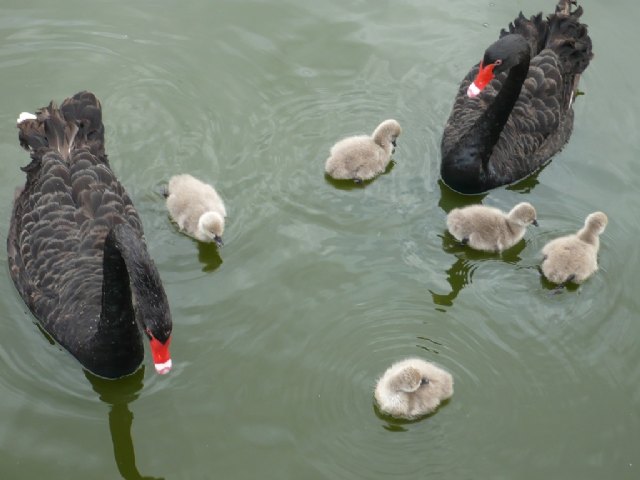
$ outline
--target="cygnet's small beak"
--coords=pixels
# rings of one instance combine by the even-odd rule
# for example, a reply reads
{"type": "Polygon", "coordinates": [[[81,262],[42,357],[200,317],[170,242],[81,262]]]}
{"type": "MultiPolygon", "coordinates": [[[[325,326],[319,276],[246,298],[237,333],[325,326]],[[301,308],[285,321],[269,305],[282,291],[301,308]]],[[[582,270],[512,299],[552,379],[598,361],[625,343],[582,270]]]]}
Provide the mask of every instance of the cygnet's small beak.
{"type": "Polygon", "coordinates": [[[218,247],[223,247],[224,245],[224,243],[221,237],[217,235],[215,236],[214,237],[214,241],[218,247]]]}
{"type": "Polygon", "coordinates": [[[394,147],[397,147],[397,139],[393,139],[391,142],[394,147]]]}
{"type": "Polygon", "coordinates": [[[538,227],[539,225],[537,221],[537,219],[534,219],[532,223],[534,226],[538,227]]]}

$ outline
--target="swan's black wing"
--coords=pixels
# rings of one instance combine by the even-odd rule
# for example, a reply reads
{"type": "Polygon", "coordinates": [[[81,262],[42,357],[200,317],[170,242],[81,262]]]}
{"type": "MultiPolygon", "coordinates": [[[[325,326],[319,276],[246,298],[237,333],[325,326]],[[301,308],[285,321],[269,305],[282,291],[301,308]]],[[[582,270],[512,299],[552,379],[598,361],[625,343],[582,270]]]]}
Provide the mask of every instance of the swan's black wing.
{"type": "Polygon", "coordinates": [[[501,36],[511,33],[518,33],[527,38],[533,50],[540,49],[531,60],[530,67],[520,95],[495,147],[489,167],[496,178],[504,178],[506,183],[530,174],[545,163],[566,144],[571,134],[573,126],[573,114],[572,105],[580,76],[593,57],[591,40],[586,25],[580,22],[583,11],[581,6],[570,12],[570,2],[561,0],[554,14],[550,15],[544,23],[538,15],[526,20],[521,14],[509,27],[509,32],[502,31],[501,36]]]}
{"type": "Polygon", "coordinates": [[[564,85],[558,58],[554,51],[546,49],[531,61],[529,71],[518,99],[494,148],[494,152],[489,163],[489,169],[496,178],[521,178],[531,173],[542,165],[567,142],[573,123],[573,111],[564,106],[564,85]]]}
{"type": "Polygon", "coordinates": [[[129,196],[109,167],[104,154],[102,121],[99,116],[99,105],[91,93],[83,92],[63,102],[63,108],[59,110],[52,104],[39,112],[37,120],[29,120],[19,125],[21,143],[31,150],[31,163],[26,167],[27,179],[25,186],[15,200],[8,239],[8,254],[11,276],[23,299],[48,332],[65,346],[67,336],[77,342],[94,333],[101,309],[102,261],[104,240],[108,231],[113,225],[126,222],[142,235],[142,225],[129,196]],[[93,115],[85,118],[74,116],[74,112],[85,112],[94,109],[93,115]],[[62,112],[66,104],[67,118],[62,112]]]}

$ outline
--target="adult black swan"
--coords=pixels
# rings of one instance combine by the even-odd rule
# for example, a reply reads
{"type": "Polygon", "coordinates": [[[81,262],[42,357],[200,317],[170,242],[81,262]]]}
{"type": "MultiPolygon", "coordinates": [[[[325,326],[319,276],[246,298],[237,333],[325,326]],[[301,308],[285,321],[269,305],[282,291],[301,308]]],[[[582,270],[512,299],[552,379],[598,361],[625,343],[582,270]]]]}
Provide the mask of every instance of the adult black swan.
{"type": "Polygon", "coordinates": [[[450,116],[444,130],[441,146],[442,155],[441,174],[443,181],[454,190],[467,194],[480,193],[499,186],[512,183],[532,174],[564,146],[571,134],[574,115],[572,107],[581,73],[586,69],[592,57],[592,44],[585,25],[579,21],[583,11],[580,6],[571,11],[572,0],[559,0],[555,13],[544,19],[541,13],[527,20],[521,13],[486,51],[480,64],[473,67],[461,84],[450,116]]]}
{"type": "Polygon", "coordinates": [[[20,144],[31,153],[31,162],[23,169],[27,176],[26,183],[15,199],[7,243],[10,274],[21,296],[47,333],[79,360],[86,369],[101,377],[116,378],[133,373],[140,365],[144,356],[141,329],[149,340],[156,370],[164,374],[172,368],[169,353],[172,324],[167,298],[157,270],[147,251],[141,221],[129,196],[112,171],[104,150],[104,130],[100,103],[92,93],[81,92],[64,101],[59,109],[53,102],[33,115],[23,113],[18,120],[20,144]]]}

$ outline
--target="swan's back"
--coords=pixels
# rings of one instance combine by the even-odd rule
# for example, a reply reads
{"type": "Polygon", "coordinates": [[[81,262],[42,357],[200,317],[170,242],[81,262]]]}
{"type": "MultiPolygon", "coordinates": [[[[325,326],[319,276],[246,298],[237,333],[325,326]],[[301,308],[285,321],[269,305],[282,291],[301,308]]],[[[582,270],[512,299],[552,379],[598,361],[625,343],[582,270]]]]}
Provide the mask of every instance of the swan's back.
{"type": "MultiPolygon", "coordinates": [[[[490,250],[494,249],[497,241],[506,228],[506,220],[504,212],[496,208],[482,205],[472,205],[462,208],[456,208],[450,211],[447,217],[447,229],[458,241],[469,240],[473,234],[474,240],[482,240],[482,243],[489,243],[485,246],[490,250]]],[[[474,243],[470,246],[476,248],[479,246],[474,243]]]]}
{"type": "Polygon", "coordinates": [[[594,273],[598,270],[597,259],[597,254],[598,250],[597,246],[586,243],[579,239],[577,235],[571,235],[558,238],[546,244],[542,251],[544,258],[541,266],[544,276],[553,283],[562,284],[571,281],[579,284],[583,282],[594,273]]]}
{"type": "Polygon", "coordinates": [[[411,420],[433,412],[439,406],[441,402],[453,396],[453,378],[451,374],[438,366],[418,358],[409,358],[395,363],[387,369],[378,381],[374,391],[374,396],[381,411],[386,414],[411,420]]]}
{"type": "Polygon", "coordinates": [[[383,171],[387,163],[389,156],[381,146],[375,143],[370,136],[362,135],[345,138],[339,141],[331,148],[330,152],[331,156],[325,161],[325,171],[334,178],[341,179],[351,179],[356,178],[365,180],[370,179],[383,171]]]}
{"type": "Polygon", "coordinates": [[[396,144],[396,140],[402,131],[399,123],[393,119],[387,119],[378,125],[371,136],[365,135],[350,136],[339,141],[330,149],[330,156],[325,163],[325,172],[336,179],[349,179],[358,182],[371,179],[383,172],[389,163],[396,144]]]}
{"type": "Polygon", "coordinates": [[[141,222],[128,194],[110,169],[104,150],[104,137],[100,104],[92,93],[82,92],[64,101],[59,110],[53,103],[39,111],[36,120],[27,120],[19,124],[21,145],[31,150],[31,163],[22,169],[27,173],[26,184],[15,200],[7,244],[11,277],[23,299],[48,332],[65,347],[70,342],[80,343],[84,337],[94,335],[101,308],[103,246],[108,231],[116,224],[127,223],[142,236],[143,232],[141,222]]]}
{"type": "Polygon", "coordinates": [[[190,209],[201,209],[200,215],[207,211],[213,211],[219,213],[226,218],[226,209],[223,201],[217,192],[214,187],[188,174],[180,174],[172,177],[169,182],[168,189],[169,196],[174,195],[181,200],[176,209],[179,211],[190,209]]]}
{"type": "Polygon", "coordinates": [[[192,234],[198,231],[198,222],[201,216],[207,212],[215,212],[221,215],[223,218],[227,216],[226,208],[222,199],[212,185],[207,184],[188,174],[180,174],[172,177],[169,182],[167,192],[167,205],[171,218],[178,224],[180,228],[192,234]]]}
{"type": "Polygon", "coordinates": [[[583,282],[599,269],[597,259],[600,244],[599,236],[605,229],[608,222],[607,216],[602,212],[594,212],[587,217],[584,227],[575,234],[560,237],[550,241],[542,248],[543,260],[541,267],[546,278],[555,283],[562,284],[571,281],[578,283],[583,282]]]}
{"type": "Polygon", "coordinates": [[[466,207],[453,209],[447,216],[447,230],[459,241],[468,242],[469,246],[475,249],[487,251],[501,251],[511,247],[522,239],[526,230],[526,226],[533,223],[537,225],[535,208],[525,201],[515,206],[507,215],[497,208],[480,205],[471,205],[466,207]]]}

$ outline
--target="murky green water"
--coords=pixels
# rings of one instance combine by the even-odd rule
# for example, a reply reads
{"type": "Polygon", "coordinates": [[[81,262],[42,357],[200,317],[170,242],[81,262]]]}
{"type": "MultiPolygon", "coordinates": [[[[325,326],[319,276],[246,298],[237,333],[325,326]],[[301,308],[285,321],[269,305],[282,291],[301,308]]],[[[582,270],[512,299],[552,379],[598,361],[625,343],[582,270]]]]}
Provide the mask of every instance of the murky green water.
{"type": "Polygon", "coordinates": [[[526,233],[526,241],[501,257],[474,253],[452,244],[444,234],[444,219],[449,208],[470,201],[438,185],[439,139],[460,79],[521,8],[528,14],[553,9],[554,0],[436,1],[369,2],[359,1],[82,1],[5,0],[0,7],[0,150],[4,176],[0,193],[0,236],[6,237],[14,189],[23,182],[27,154],[18,148],[15,115],[89,88],[102,100],[110,162],[137,204],[170,301],[175,325],[172,347],[175,368],[168,377],[156,377],[147,356],[144,370],[124,381],[107,382],[88,377],[70,356],[45,340],[5,272],[0,277],[0,468],[2,479],[214,479],[441,479],[638,478],[640,465],[640,334],[638,282],[639,118],[637,49],[638,2],[584,2],[596,56],[583,78],[573,137],[567,147],[538,176],[514,188],[502,188],[472,199],[506,209],[524,199],[536,205],[541,226],[526,233]],[[415,354],[444,365],[455,377],[455,397],[434,415],[415,423],[390,423],[376,414],[371,397],[375,380],[391,362],[415,354]],[[218,253],[177,233],[169,221],[159,192],[164,180],[183,171],[215,183],[227,203],[229,216],[224,248],[218,253]],[[609,214],[610,224],[602,239],[601,271],[581,288],[553,296],[538,276],[539,251],[548,239],[576,230],[588,213],[599,209],[609,214]],[[344,135],[371,131],[381,119],[395,117],[404,126],[392,170],[364,188],[339,189],[324,178],[323,165],[332,143],[344,135]]]}

